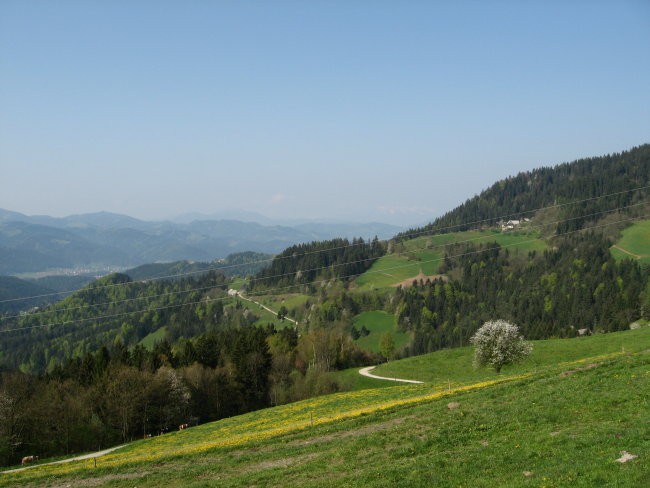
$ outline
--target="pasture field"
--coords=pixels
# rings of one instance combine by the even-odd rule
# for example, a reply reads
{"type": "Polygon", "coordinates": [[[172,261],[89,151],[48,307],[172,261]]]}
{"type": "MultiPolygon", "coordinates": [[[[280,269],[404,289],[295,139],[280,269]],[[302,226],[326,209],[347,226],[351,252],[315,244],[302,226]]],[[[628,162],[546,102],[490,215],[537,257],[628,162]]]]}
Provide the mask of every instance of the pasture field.
{"type": "Polygon", "coordinates": [[[542,251],[547,248],[547,244],[541,239],[538,233],[532,232],[512,232],[504,233],[497,231],[469,231],[418,237],[404,242],[402,248],[377,260],[369,269],[354,281],[359,290],[363,291],[394,286],[401,282],[414,278],[421,273],[427,276],[436,275],[444,258],[445,246],[456,243],[462,243],[478,245],[496,241],[500,245],[508,248],[512,254],[526,254],[531,251],[542,251]]]}
{"type": "MultiPolygon", "coordinates": [[[[283,328],[289,325],[294,326],[293,322],[286,320],[284,321],[277,319],[277,313],[282,305],[283,305],[290,311],[306,303],[310,296],[299,294],[285,294],[283,295],[263,295],[257,296],[253,295],[249,297],[257,302],[261,303],[272,310],[276,311],[275,315],[255,304],[244,300],[241,300],[247,304],[247,308],[259,315],[260,319],[253,324],[256,326],[264,326],[272,322],[278,330],[283,328]]],[[[290,313],[288,316],[291,317],[290,313]]]]}
{"type": "Polygon", "coordinates": [[[410,339],[410,335],[398,330],[395,316],[383,311],[372,311],[368,312],[364,312],[356,316],[353,320],[355,326],[359,331],[364,326],[370,331],[369,335],[360,338],[355,341],[358,346],[369,351],[379,353],[379,343],[382,335],[387,332],[392,333],[395,343],[395,350],[398,351],[406,345],[410,339]]]}
{"type": "Polygon", "coordinates": [[[467,231],[418,237],[405,242],[406,250],[410,252],[417,252],[422,249],[436,250],[438,251],[443,250],[446,245],[459,243],[479,245],[492,242],[496,242],[500,245],[506,247],[511,248],[512,252],[518,252],[527,253],[531,251],[542,251],[547,248],[547,244],[540,237],[540,233],[533,231],[516,231],[504,232],[493,230],[485,230],[481,231],[467,231]]]}
{"type": "Polygon", "coordinates": [[[254,294],[249,297],[261,303],[274,310],[278,310],[283,305],[290,311],[293,309],[303,306],[307,301],[314,298],[307,295],[294,293],[295,294],[265,295],[255,296],[254,294]]]}
{"type": "Polygon", "coordinates": [[[236,290],[241,290],[246,281],[244,278],[240,277],[234,277],[231,282],[229,286],[229,288],[236,290]]]}
{"type": "MultiPolygon", "coordinates": [[[[251,413],[134,443],[98,459],[96,468],[93,459],[0,474],[1,486],[234,486],[470,486],[475,487],[564,486],[647,486],[650,479],[650,439],[648,435],[648,392],[650,388],[650,327],[632,331],[587,338],[578,353],[571,346],[551,354],[558,341],[551,341],[543,357],[556,360],[551,364],[540,364],[525,374],[510,369],[498,375],[484,370],[489,379],[455,387],[448,391],[430,384],[377,388],[334,394],[251,413]],[[636,457],[622,464],[623,453],[636,457]]],[[[456,364],[449,365],[445,376],[451,375],[456,364]]],[[[537,341],[537,350],[545,350],[537,341]]],[[[575,344],[576,339],[563,340],[575,344]]]]}
{"type": "Polygon", "coordinates": [[[254,322],[253,325],[263,327],[270,323],[276,325],[274,326],[278,329],[285,327],[286,323],[278,319],[276,314],[272,313],[256,304],[240,298],[230,298],[224,302],[224,307],[235,307],[236,302],[238,301],[244,309],[247,309],[260,318],[254,322]]]}
{"type": "Polygon", "coordinates": [[[373,290],[377,288],[385,288],[395,286],[399,283],[414,277],[421,273],[428,275],[433,275],[437,274],[444,255],[443,251],[435,251],[424,250],[417,253],[400,255],[394,254],[385,255],[374,262],[370,269],[355,279],[355,285],[359,291],[366,291],[373,290]]]}
{"type": "Polygon", "coordinates": [[[165,338],[167,330],[166,326],[163,326],[155,331],[150,333],[141,340],[140,344],[147,348],[149,350],[153,350],[155,343],[161,341],[165,338]]]}
{"type": "MultiPolygon", "coordinates": [[[[637,352],[650,348],[650,327],[643,327],[642,329],[566,339],[557,339],[530,341],[533,346],[532,354],[519,364],[504,367],[503,372],[510,374],[534,373],[564,362],[580,361],[586,358],[630,352],[637,352]]],[[[421,380],[442,388],[448,387],[450,380],[452,386],[485,380],[493,374],[490,370],[474,368],[472,364],[473,354],[473,347],[463,347],[443,350],[428,354],[382,364],[375,369],[372,373],[382,376],[421,380]]]]}
{"type": "Polygon", "coordinates": [[[614,247],[612,245],[611,252],[615,259],[620,260],[627,258],[637,259],[641,264],[650,265],[650,220],[645,220],[633,224],[622,231],[622,236],[614,247]]]}

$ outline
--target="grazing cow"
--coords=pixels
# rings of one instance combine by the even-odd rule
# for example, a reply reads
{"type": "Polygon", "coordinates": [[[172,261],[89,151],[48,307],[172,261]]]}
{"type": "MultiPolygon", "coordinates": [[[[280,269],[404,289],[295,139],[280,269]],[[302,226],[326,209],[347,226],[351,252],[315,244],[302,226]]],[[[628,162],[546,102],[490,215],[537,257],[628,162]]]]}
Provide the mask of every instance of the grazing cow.
{"type": "Polygon", "coordinates": [[[144,439],[148,439],[152,437],[152,434],[145,434],[144,437],[144,439]]]}
{"type": "Polygon", "coordinates": [[[179,430],[183,430],[188,428],[189,426],[189,424],[185,423],[180,425],[179,426],[179,430]]]}
{"type": "Polygon", "coordinates": [[[31,462],[38,461],[40,457],[32,455],[30,456],[26,456],[22,458],[22,460],[21,464],[24,465],[25,465],[31,462]]]}

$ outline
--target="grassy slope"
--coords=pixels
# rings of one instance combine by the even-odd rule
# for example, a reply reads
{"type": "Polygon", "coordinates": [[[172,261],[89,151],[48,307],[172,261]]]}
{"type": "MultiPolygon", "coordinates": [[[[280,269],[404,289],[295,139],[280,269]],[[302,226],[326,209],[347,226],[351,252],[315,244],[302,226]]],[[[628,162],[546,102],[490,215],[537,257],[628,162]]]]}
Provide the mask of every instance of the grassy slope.
{"type": "Polygon", "coordinates": [[[374,352],[379,352],[379,343],[382,335],[387,332],[392,333],[395,341],[395,350],[398,351],[408,343],[410,339],[409,334],[398,331],[397,324],[395,316],[382,311],[371,311],[362,313],[355,317],[353,321],[355,326],[359,331],[363,325],[370,331],[369,335],[360,338],[356,341],[357,345],[364,349],[374,352]]]}
{"type": "Polygon", "coordinates": [[[0,484],[96,486],[106,484],[113,486],[434,486],[646,486],[650,480],[650,439],[647,434],[650,384],[650,327],[641,330],[588,338],[568,357],[562,356],[575,348],[566,347],[554,354],[547,350],[542,357],[553,365],[535,365],[536,372],[525,375],[490,375],[497,383],[484,382],[446,392],[428,385],[410,385],[336,394],[243,415],[145,441],[138,441],[99,460],[95,469],[91,460],[52,466],[43,466],[16,474],[0,474],[0,484]],[[625,464],[615,462],[623,449],[639,457],[625,464]],[[460,407],[453,410],[446,408],[449,401],[460,402],[460,407]],[[629,342],[634,346],[621,353],[621,343],[629,342]],[[576,357],[582,358],[572,363],[562,363],[576,357]]]}
{"type": "MultiPolygon", "coordinates": [[[[538,371],[552,366],[560,362],[575,361],[584,358],[625,351],[637,351],[650,345],[645,339],[650,340],[650,329],[643,329],[639,331],[630,331],[608,334],[601,334],[589,337],[532,341],[533,351],[525,361],[516,365],[506,366],[503,371],[507,374],[518,374],[538,371]]],[[[410,358],[381,365],[374,372],[382,376],[417,379],[443,387],[448,385],[448,379],[454,384],[465,384],[470,382],[481,381],[493,374],[487,370],[473,368],[472,363],[473,348],[468,347],[445,350],[430,354],[410,358]]]]}
{"type": "Polygon", "coordinates": [[[278,330],[289,325],[295,325],[289,321],[282,321],[277,318],[277,312],[283,304],[289,311],[306,302],[310,297],[306,295],[294,294],[285,294],[283,295],[266,295],[256,296],[254,295],[250,297],[257,302],[261,303],[275,311],[274,314],[256,304],[247,300],[239,299],[231,299],[226,301],[226,306],[233,306],[237,300],[241,303],[242,307],[248,309],[260,318],[252,325],[259,326],[265,326],[270,323],[275,325],[278,330]]]}
{"type": "Polygon", "coordinates": [[[638,256],[638,261],[645,264],[650,265],[650,220],[646,220],[635,223],[622,231],[622,238],[615,244],[619,248],[624,249],[627,253],[615,247],[611,248],[612,255],[618,260],[638,256]]]}
{"type": "Polygon", "coordinates": [[[404,243],[405,249],[399,254],[389,254],[377,260],[369,270],[357,278],[355,282],[359,290],[366,290],[394,286],[402,281],[415,277],[422,271],[426,275],[436,275],[444,257],[444,246],[453,243],[472,243],[476,245],[497,241],[501,246],[507,246],[513,253],[527,253],[534,250],[539,251],[546,249],[546,244],[537,234],[518,232],[504,233],[493,231],[469,231],[414,238],[404,243]]]}
{"type": "Polygon", "coordinates": [[[160,328],[144,337],[139,343],[147,348],[147,349],[152,350],[154,347],[156,342],[159,342],[165,339],[167,329],[166,325],[160,328]]]}
{"type": "Polygon", "coordinates": [[[270,323],[275,325],[277,329],[285,327],[285,323],[277,318],[277,314],[274,314],[262,308],[258,305],[249,301],[241,299],[233,299],[235,298],[224,301],[225,307],[234,307],[237,300],[244,309],[249,309],[253,314],[259,318],[253,325],[263,327],[270,323]]]}

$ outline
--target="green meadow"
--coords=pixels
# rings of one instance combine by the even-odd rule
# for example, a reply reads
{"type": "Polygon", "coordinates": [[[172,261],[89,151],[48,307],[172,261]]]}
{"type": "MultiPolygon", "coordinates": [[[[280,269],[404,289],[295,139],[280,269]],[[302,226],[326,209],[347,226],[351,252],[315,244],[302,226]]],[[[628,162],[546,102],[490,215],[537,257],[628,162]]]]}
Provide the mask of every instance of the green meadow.
{"type": "Polygon", "coordinates": [[[151,351],[153,349],[155,344],[165,339],[166,334],[167,330],[166,326],[164,326],[150,333],[141,340],[139,343],[151,351]]]}
{"type": "Polygon", "coordinates": [[[262,410],[146,440],[137,441],[101,458],[47,466],[43,464],[24,471],[0,474],[1,486],[230,486],[328,486],[395,486],[540,487],[647,486],[650,481],[650,439],[648,435],[648,393],[650,389],[650,328],[578,339],[534,342],[536,355],[526,364],[505,370],[500,375],[485,369],[471,376],[465,363],[472,358],[469,350],[459,350],[455,360],[445,351],[422,357],[428,360],[415,368],[415,358],[392,362],[379,368],[379,372],[416,372],[431,383],[360,390],[323,396],[287,405],[262,410]],[[441,378],[451,378],[451,389],[438,385],[441,378]],[[616,460],[632,458],[624,464],[616,460]]]}
{"type": "Polygon", "coordinates": [[[622,236],[616,244],[611,249],[612,255],[618,260],[629,258],[635,259],[644,264],[650,265],[650,220],[645,220],[633,224],[622,231],[622,236]]]}
{"type": "Polygon", "coordinates": [[[382,311],[372,311],[368,312],[364,312],[356,316],[353,321],[355,327],[359,330],[364,326],[370,331],[369,335],[360,338],[355,341],[358,346],[366,350],[379,353],[379,344],[381,337],[385,333],[392,333],[395,343],[395,350],[398,351],[402,348],[409,342],[410,338],[409,334],[398,331],[396,320],[395,316],[382,311]]]}
{"type": "MultiPolygon", "coordinates": [[[[636,330],[567,339],[556,339],[532,341],[533,349],[529,357],[517,364],[506,366],[502,372],[509,374],[534,373],[564,362],[580,361],[584,358],[592,358],[603,355],[622,354],[629,352],[639,352],[650,346],[650,327],[636,330]]],[[[443,388],[448,387],[449,383],[453,386],[484,380],[492,376],[492,371],[485,369],[475,369],[472,363],[473,347],[463,347],[438,351],[434,353],[407,358],[399,361],[394,361],[378,366],[373,373],[382,376],[421,380],[443,388]]]]}
{"type": "Polygon", "coordinates": [[[261,303],[274,310],[279,310],[280,307],[284,305],[289,311],[301,307],[312,297],[302,294],[280,294],[278,295],[270,295],[252,296],[251,298],[261,303]]]}
{"type": "Polygon", "coordinates": [[[398,250],[379,259],[372,265],[370,269],[358,277],[355,281],[356,286],[362,291],[395,286],[402,282],[416,277],[421,273],[427,276],[436,275],[443,261],[446,245],[463,243],[477,245],[494,242],[509,249],[511,254],[519,254],[526,255],[532,251],[542,251],[547,248],[547,244],[541,239],[538,233],[532,232],[512,232],[504,233],[492,230],[486,231],[469,231],[418,237],[404,242],[398,250]]]}

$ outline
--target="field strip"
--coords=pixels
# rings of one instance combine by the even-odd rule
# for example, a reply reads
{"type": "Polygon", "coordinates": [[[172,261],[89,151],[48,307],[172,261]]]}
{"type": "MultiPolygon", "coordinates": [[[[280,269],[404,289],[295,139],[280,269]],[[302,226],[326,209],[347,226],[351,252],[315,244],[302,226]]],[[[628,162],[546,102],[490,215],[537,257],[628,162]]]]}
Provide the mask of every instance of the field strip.
{"type": "Polygon", "coordinates": [[[612,247],[618,250],[635,258],[636,259],[640,259],[646,255],[638,255],[631,252],[615,244],[612,247]]]}
{"type": "MultiPolygon", "coordinates": [[[[258,305],[262,308],[275,315],[277,315],[277,312],[264,305],[261,303],[246,297],[240,292],[237,292],[237,296],[240,298],[258,305]]],[[[285,316],[284,319],[298,325],[297,321],[289,317],[285,316]]]]}

